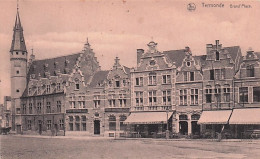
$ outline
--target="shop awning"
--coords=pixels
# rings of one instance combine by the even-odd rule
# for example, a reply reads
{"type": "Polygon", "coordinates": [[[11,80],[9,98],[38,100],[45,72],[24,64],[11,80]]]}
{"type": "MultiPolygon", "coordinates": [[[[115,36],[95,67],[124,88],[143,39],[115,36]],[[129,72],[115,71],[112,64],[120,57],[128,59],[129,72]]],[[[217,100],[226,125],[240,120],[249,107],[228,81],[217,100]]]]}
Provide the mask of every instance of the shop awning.
{"type": "Polygon", "coordinates": [[[260,124],[260,108],[247,108],[245,109],[234,109],[231,117],[229,121],[229,124],[260,124]]]}
{"type": "Polygon", "coordinates": [[[227,124],[231,114],[232,110],[218,110],[216,111],[203,111],[201,116],[199,120],[198,119],[198,124],[227,124]]]}
{"type": "MultiPolygon", "coordinates": [[[[164,124],[162,123],[166,124],[167,118],[167,112],[134,112],[133,114],[132,112],[124,122],[124,124],[164,124]]],[[[170,118],[173,112],[169,112],[168,115],[168,119],[170,118]]]]}

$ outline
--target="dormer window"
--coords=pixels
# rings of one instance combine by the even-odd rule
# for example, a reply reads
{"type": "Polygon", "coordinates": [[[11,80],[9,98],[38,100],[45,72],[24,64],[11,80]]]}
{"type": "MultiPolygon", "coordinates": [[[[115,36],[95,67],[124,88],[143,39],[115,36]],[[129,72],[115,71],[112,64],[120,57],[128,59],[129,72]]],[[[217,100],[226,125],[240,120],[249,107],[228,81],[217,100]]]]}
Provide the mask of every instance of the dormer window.
{"type": "Polygon", "coordinates": [[[46,88],[46,93],[50,93],[50,85],[47,85],[46,88]]]}
{"type": "Polygon", "coordinates": [[[246,68],[247,73],[247,77],[254,77],[254,65],[248,65],[246,68]]]}
{"type": "Polygon", "coordinates": [[[61,89],[61,84],[59,83],[57,83],[57,91],[60,91],[61,89]]]}
{"type": "Polygon", "coordinates": [[[219,52],[217,50],[216,55],[216,60],[220,60],[219,52]]]}

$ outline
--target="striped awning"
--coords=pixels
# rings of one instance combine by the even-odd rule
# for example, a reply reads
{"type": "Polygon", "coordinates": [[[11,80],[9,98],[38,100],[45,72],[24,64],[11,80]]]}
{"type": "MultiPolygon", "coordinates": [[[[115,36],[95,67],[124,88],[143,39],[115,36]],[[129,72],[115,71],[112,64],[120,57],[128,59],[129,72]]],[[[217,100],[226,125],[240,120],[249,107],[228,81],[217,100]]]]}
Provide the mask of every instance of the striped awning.
{"type": "Polygon", "coordinates": [[[169,112],[168,114],[168,118],[167,117],[167,112],[134,112],[133,114],[132,112],[124,122],[124,124],[166,124],[168,119],[169,119],[171,116],[173,112],[169,112]]]}
{"type": "Polygon", "coordinates": [[[199,120],[198,119],[198,124],[227,124],[229,120],[232,110],[217,110],[215,111],[203,111],[201,116],[199,120]]]}
{"type": "Polygon", "coordinates": [[[229,124],[249,124],[247,125],[254,124],[260,124],[260,108],[247,108],[243,109],[234,109],[231,117],[229,121],[229,124]]]}

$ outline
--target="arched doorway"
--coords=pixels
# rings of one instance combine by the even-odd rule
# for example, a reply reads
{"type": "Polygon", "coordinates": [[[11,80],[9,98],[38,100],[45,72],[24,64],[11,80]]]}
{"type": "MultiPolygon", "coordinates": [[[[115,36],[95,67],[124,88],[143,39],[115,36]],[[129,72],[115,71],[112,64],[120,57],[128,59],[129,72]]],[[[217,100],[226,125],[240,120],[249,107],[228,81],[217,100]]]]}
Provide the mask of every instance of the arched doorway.
{"type": "Polygon", "coordinates": [[[100,120],[94,120],[94,133],[95,135],[99,135],[100,133],[100,120]]]}
{"type": "Polygon", "coordinates": [[[179,133],[183,135],[187,135],[188,133],[188,124],[187,119],[188,121],[187,115],[180,115],[179,118],[179,133]]]}

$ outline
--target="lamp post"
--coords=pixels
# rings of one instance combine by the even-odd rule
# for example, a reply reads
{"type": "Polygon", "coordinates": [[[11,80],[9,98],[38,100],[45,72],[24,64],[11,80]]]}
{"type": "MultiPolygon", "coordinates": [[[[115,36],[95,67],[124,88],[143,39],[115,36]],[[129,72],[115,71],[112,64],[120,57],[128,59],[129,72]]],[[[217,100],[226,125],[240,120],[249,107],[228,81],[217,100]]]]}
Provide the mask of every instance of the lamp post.
{"type": "Polygon", "coordinates": [[[167,106],[167,121],[166,119],[167,126],[166,135],[166,139],[169,139],[169,131],[168,118],[169,108],[167,106]]]}

